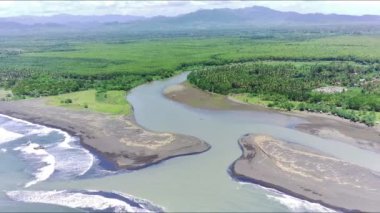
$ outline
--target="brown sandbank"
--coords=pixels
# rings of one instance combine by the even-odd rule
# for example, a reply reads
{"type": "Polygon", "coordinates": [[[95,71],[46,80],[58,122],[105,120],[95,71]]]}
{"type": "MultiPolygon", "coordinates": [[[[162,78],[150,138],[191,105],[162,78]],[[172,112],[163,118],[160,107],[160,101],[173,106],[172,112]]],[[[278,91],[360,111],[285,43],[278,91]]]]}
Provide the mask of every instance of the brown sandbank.
{"type": "Polygon", "coordinates": [[[145,167],[173,157],[199,153],[206,151],[211,147],[207,143],[194,137],[184,135],[168,133],[159,133],[146,130],[139,126],[134,121],[133,116],[115,116],[84,110],[74,110],[66,108],[46,105],[46,99],[42,98],[8,102],[0,102],[0,114],[3,114],[35,123],[64,130],[75,136],[80,137],[83,145],[95,150],[114,163],[118,168],[133,169],[137,169],[145,167]]]}
{"type": "Polygon", "coordinates": [[[228,96],[203,91],[193,86],[189,82],[185,82],[180,84],[171,86],[165,89],[163,93],[167,97],[172,100],[183,103],[190,106],[194,107],[215,110],[246,110],[267,111],[271,111],[265,107],[257,105],[245,104],[236,101],[232,101],[228,96]]]}
{"type": "Polygon", "coordinates": [[[242,150],[242,156],[231,165],[230,172],[233,177],[239,180],[249,182],[276,189],[290,195],[313,202],[316,202],[328,207],[344,211],[353,211],[376,212],[380,212],[380,206],[378,202],[380,199],[380,177],[370,170],[348,163],[312,149],[298,144],[288,143],[263,135],[246,135],[239,139],[239,144],[242,150]]]}
{"type": "Polygon", "coordinates": [[[194,107],[215,110],[248,110],[278,113],[299,117],[305,119],[307,122],[298,125],[293,128],[295,128],[306,133],[315,135],[322,138],[335,140],[351,144],[360,148],[380,153],[380,125],[373,127],[369,127],[363,124],[353,122],[334,116],[325,114],[294,111],[290,112],[277,110],[258,105],[249,104],[238,101],[231,97],[203,91],[193,86],[187,82],[169,87],[164,90],[165,96],[172,100],[194,107]]]}
{"type": "Polygon", "coordinates": [[[298,117],[302,117],[306,119],[309,123],[298,124],[295,128],[306,133],[312,134],[326,139],[330,139],[347,143],[349,143],[360,148],[380,153],[380,136],[379,125],[373,127],[369,127],[363,124],[351,122],[347,120],[334,116],[323,114],[304,112],[295,112],[298,117]]]}

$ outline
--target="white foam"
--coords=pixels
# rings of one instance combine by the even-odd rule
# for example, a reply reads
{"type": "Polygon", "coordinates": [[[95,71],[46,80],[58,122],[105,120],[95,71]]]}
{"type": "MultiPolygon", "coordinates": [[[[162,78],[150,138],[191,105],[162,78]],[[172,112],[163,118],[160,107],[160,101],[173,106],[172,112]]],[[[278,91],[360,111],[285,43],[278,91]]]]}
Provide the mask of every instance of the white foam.
{"type": "Polygon", "coordinates": [[[38,125],[39,128],[38,129],[34,129],[28,133],[28,135],[32,135],[45,136],[49,135],[51,132],[55,131],[54,129],[42,126],[40,126],[38,125]]]}
{"type": "Polygon", "coordinates": [[[32,123],[27,121],[16,118],[2,114],[0,114],[1,117],[4,117],[13,121],[14,121],[30,125],[35,125],[40,126],[42,125],[34,124],[32,123]]]}
{"type": "Polygon", "coordinates": [[[7,149],[3,148],[1,148],[1,152],[6,153],[7,151],[7,149]]]}
{"type": "Polygon", "coordinates": [[[72,170],[77,172],[77,176],[79,176],[83,175],[92,168],[93,164],[94,164],[95,158],[88,150],[79,146],[75,144],[76,138],[75,138],[71,136],[66,132],[57,129],[55,130],[59,133],[64,137],[63,141],[58,144],[58,147],[65,149],[76,149],[81,152],[84,153],[77,157],[79,157],[83,159],[76,159],[72,158],[71,160],[66,160],[64,161],[60,160],[57,165],[57,167],[61,170],[69,168],[72,170]],[[82,163],[78,164],[78,160],[82,163]]]}
{"type": "MultiPolygon", "coordinates": [[[[71,170],[70,172],[72,173],[76,172],[76,176],[80,176],[83,175],[91,169],[95,161],[95,157],[86,149],[82,147],[75,144],[76,138],[71,136],[66,132],[59,129],[52,128],[33,123],[5,115],[0,114],[0,116],[4,117],[16,122],[22,123],[26,125],[32,126],[36,128],[26,134],[28,135],[32,135],[45,136],[49,134],[54,131],[63,136],[63,140],[57,144],[59,148],[66,149],[75,149],[79,150],[84,154],[81,154],[81,159],[79,159],[81,163],[77,162],[74,157],[72,160],[67,159],[63,159],[55,164],[58,168],[58,169],[62,171],[66,171],[71,170]]],[[[61,152],[65,152],[65,150],[61,150],[61,152]]]]}
{"type": "Polygon", "coordinates": [[[275,200],[279,202],[284,205],[292,211],[297,212],[337,212],[329,208],[323,206],[317,203],[314,203],[303,200],[284,194],[279,194],[277,195],[267,195],[268,198],[271,199],[275,200]]]}
{"type": "Polygon", "coordinates": [[[24,136],[21,134],[20,134],[6,130],[7,129],[0,128],[0,144],[15,140],[22,137],[24,136]]]}
{"type": "Polygon", "coordinates": [[[274,200],[280,203],[285,206],[290,210],[294,212],[337,212],[332,209],[326,207],[318,203],[315,203],[300,199],[283,193],[275,189],[264,187],[257,184],[255,184],[244,182],[237,182],[242,185],[247,185],[262,189],[263,190],[268,192],[266,195],[269,199],[274,200]]]}
{"type": "Polygon", "coordinates": [[[26,133],[26,135],[33,135],[35,134],[39,136],[45,136],[49,134],[51,132],[55,130],[55,129],[44,126],[37,124],[32,123],[27,121],[12,117],[6,115],[0,114],[0,117],[3,117],[8,119],[14,122],[19,123],[20,123],[29,127],[31,126],[36,128],[30,131],[31,132],[26,133]]]}
{"type": "Polygon", "coordinates": [[[29,135],[33,135],[35,134],[39,136],[45,136],[49,134],[53,131],[62,131],[60,130],[44,126],[37,124],[32,123],[27,121],[12,117],[6,115],[0,114],[1,117],[4,117],[18,123],[21,123],[30,126],[36,127],[36,129],[34,129],[28,133],[26,134],[29,135]]]}
{"type": "Polygon", "coordinates": [[[51,152],[56,158],[56,171],[63,172],[64,176],[74,177],[81,176],[88,172],[92,167],[94,163],[95,159],[93,155],[86,150],[81,148],[75,148],[62,150],[61,146],[56,148],[52,149],[51,148],[51,152]],[[69,158],[66,156],[70,156],[69,158]]]}
{"type": "MultiPolygon", "coordinates": [[[[58,191],[10,191],[6,193],[8,197],[14,200],[19,201],[31,203],[39,203],[59,205],[68,207],[73,208],[86,210],[90,209],[98,211],[126,212],[149,212],[150,210],[146,208],[148,202],[144,200],[139,200],[142,201],[140,206],[132,206],[126,202],[120,199],[107,197],[101,195],[101,192],[97,191],[70,191],[64,190],[58,191]]],[[[122,194],[114,192],[110,194],[117,195],[129,200],[138,201],[137,199],[130,196],[126,196],[122,194]]]]}
{"type": "Polygon", "coordinates": [[[36,180],[31,181],[26,184],[25,185],[26,188],[39,182],[46,180],[54,173],[55,169],[55,160],[54,156],[50,154],[43,148],[39,145],[35,143],[29,143],[29,144],[19,147],[18,147],[13,150],[18,150],[22,152],[27,155],[41,156],[41,160],[45,165],[37,170],[38,171],[34,173],[35,179],[36,180]]]}
{"type": "Polygon", "coordinates": [[[63,140],[58,143],[58,147],[67,150],[60,150],[60,152],[65,152],[69,149],[75,149],[82,153],[77,158],[73,157],[70,158],[60,159],[56,162],[56,169],[61,171],[65,171],[71,173],[75,173],[76,176],[80,176],[83,175],[91,169],[95,161],[95,157],[86,149],[75,144],[77,138],[73,137],[66,132],[61,130],[37,125],[39,128],[32,131],[28,134],[37,134],[38,136],[42,136],[47,135],[54,131],[63,136],[63,140]],[[81,162],[82,163],[78,163],[78,161],[81,162]]]}
{"type": "Polygon", "coordinates": [[[73,148],[72,144],[75,140],[76,139],[68,134],[68,133],[61,130],[55,129],[59,134],[63,135],[64,139],[62,142],[60,142],[59,146],[63,148],[73,148]]]}

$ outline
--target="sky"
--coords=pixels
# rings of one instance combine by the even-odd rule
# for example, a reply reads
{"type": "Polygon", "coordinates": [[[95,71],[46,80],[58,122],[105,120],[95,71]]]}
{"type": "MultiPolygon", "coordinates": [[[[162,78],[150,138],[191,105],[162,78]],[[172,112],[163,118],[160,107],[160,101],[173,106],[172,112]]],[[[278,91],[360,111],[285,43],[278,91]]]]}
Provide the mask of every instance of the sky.
{"type": "Polygon", "coordinates": [[[331,13],[357,15],[371,14],[376,15],[380,15],[380,1],[0,1],[0,17],[5,17],[25,15],[48,16],[58,14],[89,15],[99,15],[112,14],[131,15],[151,17],[160,15],[169,16],[174,16],[191,12],[201,9],[228,8],[239,8],[253,6],[263,6],[282,11],[294,11],[302,13],[331,13]]]}

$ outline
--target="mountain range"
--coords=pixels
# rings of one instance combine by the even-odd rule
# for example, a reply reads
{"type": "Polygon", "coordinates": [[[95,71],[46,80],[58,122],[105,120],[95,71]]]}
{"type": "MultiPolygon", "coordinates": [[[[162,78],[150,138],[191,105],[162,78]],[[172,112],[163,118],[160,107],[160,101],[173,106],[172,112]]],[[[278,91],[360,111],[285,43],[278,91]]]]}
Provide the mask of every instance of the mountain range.
{"type": "Polygon", "coordinates": [[[218,9],[200,10],[190,13],[173,17],[169,17],[161,16],[149,18],[139,16],[119,15],[86,16],[76,15],[71,15],[63,14],[51,16],[24,16],[0,18],[0,28],[15,28],[46,25],[51,26],[89,25],[110,24],[122,24],[141,29],[143,28],[150,29],[155,28],[159,29],[166,28],[210,28],[252,26],[285,25],[324,25],[347,24],[369,24],[380,25],[380,16],[372,15],[355,16],[351,15],[327,14],[316,13],[310,14],[303,14],[296,12],[283,12],[264,7],[256,6],[238,9],[218,9]]]}

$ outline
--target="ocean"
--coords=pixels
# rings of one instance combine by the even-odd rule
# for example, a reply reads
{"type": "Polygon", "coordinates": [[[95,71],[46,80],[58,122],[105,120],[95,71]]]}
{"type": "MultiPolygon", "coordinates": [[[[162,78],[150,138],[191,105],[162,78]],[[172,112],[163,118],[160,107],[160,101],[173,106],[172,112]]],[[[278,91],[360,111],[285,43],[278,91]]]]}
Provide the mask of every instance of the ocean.
{"type": "Polygon", "coordinates": [[[135,212],[144,211],[163,211],[160,207],[156,206],[145,200],[136,198],[127,194],[116,192],[108,192],[93,190],[62,190],[44,191],[38,190],[36,186],[48,181],[60,181],[75,180],[85,178],[93,178],[116,174],[117,172],[104,166],[101,162],[99,158],[80,145],[79,138],[73,137],[66,132],[17,119],[4,115],[0,115],[0,187],[2,190],[0,193],[0,211],[51,211],[76,211],[80,210],[97,211],[135,212]]]}

